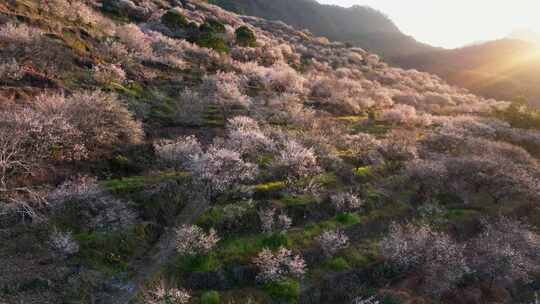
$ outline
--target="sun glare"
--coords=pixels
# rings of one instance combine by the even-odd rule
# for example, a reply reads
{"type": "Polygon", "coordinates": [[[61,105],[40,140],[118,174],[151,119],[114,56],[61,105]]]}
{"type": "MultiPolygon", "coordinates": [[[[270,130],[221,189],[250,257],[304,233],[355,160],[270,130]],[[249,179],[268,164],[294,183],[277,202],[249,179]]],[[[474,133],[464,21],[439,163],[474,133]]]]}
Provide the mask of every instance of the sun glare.
{"type": "Polygon", "coordinates": [[[360,5],[366,5],[379,10],[389,16],[403,32],[414,37],[419,41],[447,48],[454,48],[483,41],[504,38],[517,29],[529,29],[540,33],[540,19],[537,14],[540,10],[540,1],[526,0],[509,1],[505,0],[477,0],[473,1],[461,0],[448,1],[438,0],[425,1],[421,0],[402,1],[390,0],[317,0],[322,3],[345,6],[360,5]]]}

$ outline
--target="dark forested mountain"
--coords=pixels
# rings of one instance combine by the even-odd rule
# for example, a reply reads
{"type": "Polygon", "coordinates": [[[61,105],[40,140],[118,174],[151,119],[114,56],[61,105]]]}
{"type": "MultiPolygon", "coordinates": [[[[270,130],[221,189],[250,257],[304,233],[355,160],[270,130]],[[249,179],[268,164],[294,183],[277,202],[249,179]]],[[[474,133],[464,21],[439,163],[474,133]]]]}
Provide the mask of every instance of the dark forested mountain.
{"type": "Polygon", "coordinates": [[[402,33],[394,23],[381,12],[366,6],[354,6],[350,8],[345,8],[333,5],[322,5],[313,0],[211,0],[211,2],[229,10],[242,14],[256,16],[272,20],[280,20],[297,28],[309,30],[316,35],[327,37],[331,40],[348,42],[376,53],[387,58],[398,56],[405,56],[435,50],[437,49],[417,41],[413,38],[402,33]]]}

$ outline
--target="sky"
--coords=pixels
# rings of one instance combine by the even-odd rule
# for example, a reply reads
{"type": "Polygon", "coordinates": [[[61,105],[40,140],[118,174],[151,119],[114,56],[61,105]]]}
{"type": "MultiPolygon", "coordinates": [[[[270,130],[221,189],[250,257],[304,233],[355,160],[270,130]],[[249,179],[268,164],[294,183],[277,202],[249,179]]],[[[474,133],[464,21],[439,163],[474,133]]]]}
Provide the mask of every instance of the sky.
{"type": "Polygon", "coordinates": [[[317,0],[321,3],[338,5],[347,7],[353,5],[366,5],[379,10],[388,15],[405,34],[413,36],[419,41],[446,48],[454,48],[473,43],[507,37],[513,30],[529,29],[540,33],[540,0],[534,0],[390,0],[317,0]]]}

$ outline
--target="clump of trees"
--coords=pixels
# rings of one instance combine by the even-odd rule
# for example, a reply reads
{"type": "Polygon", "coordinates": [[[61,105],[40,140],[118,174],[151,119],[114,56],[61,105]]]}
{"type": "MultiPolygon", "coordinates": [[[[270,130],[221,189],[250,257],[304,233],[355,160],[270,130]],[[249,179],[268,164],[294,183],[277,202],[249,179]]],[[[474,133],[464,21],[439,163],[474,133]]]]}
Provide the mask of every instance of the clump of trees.
{"type": "Polygon", "coordinates": [[[77,92],[69,96],[54,94],[40,95],[34,101],[33,106],[19,107],[12,109],[5,109],[0,112],[1,121],[0,126],[0,179],[1,185],[5,188],[8,177],[20,174],[30,174],[32,170],[46,162],[58,160],[64,160],[71,161],[97,157],[106,153],[113,147],[118,145],[139,143],[144,135],[141,126],[115,95],[98,91],[92,92],[77,92]]]}
{"type": "Polygon", "coordinates": [[[224,25],[218,21],[214,19],[209,19],[200,25],[196,36],[190,39],[195,42],[199,46],[212,49],[220,53],[229,53],[230,49],[223,37],[226,32],[226,29],[224,25]]]}
{"type": "Polygon", "coordinates": [[[538,270],[540,242],[540,236],[523,223],[506,217],[499,217],[492,220],[484,219],[482,231],[478,236],[462,243],[458,243],[445,233],[435,231],[427,225],[415,225],[411,224],[401,225],[393,224],[388,235],[381,241],[381,252],[384,258],[402,271],[412,271],[421,272],[424,279],[424,287],[427,292],[440,296],[444,292],[454,288],[466,276],[473,276],[481,280],[489,282],[491,288],[497,280],[503,284],[515,282],[528,282],[538,270]]]}
{"type": "Polygon", "coordinates": [[[521,281],[522,282],[528,282],[533,278],[532,275],[540,270],[538,264],[540,260],[539,249],[540,251],[540,235],[532,231],[530,226],[518,221],[505,217],[500,217],[491,221],[484,219],[481,233],[470,241],[468,245],[468,263],[478,277],[489,282],[491,287],[497,281],[505,280],[509,282],[521,281]]]}
{"type": "Polygon", "coordinates": [[[463,246],[458,244],[447,235],[433,230],[428,226],[415,226],[410,224],[403,226],[394,224],[391,228],[389,234],[381,243],[381,252],[385,259],[398,267],[403,271],[416,271],[421,272],[425,282],[425,287],[428,292],[440,295],[444,292],[456,286],[460,279],[470,271],[466,263],[463,246]]]}
{"type": "Polygon", "coordinates": [[[251,102],[250,98],[243,92],[241,84],[242,77],[234,73],[218,72],[217,74],[205,77],[203,81],[203,89],[207,96],[210,102],[217,105],[224,119],[227,120],[230,116],[232,111],[235,107],[242,108],[248,108],[251,102]]]}
{"type": "Polygon", "coordinates": [[[73,60],[73,54],[63,45],[56,41],[47,37],[44,32],[40,29],[22,24],[7,23],[0,26],[0,58],[11,58],[22,64],[29,62],[42,73],[50,77],[57,77],[61,72],[66,71],[72,68],[73,60]]]}

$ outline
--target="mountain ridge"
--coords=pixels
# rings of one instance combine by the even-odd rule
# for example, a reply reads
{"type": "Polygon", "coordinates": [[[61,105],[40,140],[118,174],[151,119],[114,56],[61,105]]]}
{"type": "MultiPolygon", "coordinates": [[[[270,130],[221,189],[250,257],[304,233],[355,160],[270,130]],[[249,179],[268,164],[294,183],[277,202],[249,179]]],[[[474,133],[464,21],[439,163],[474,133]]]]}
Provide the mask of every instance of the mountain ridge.
{"type": "Polygon", "coordinates": [[[213,0],[209,1],[223,8],[237,13],[256,16],[271,20],[279,20],[301,29],[306,28],[316,35],[326,37],[332,40],[350,43],[380,55],[385,58],[408,55],[431,51],[439,49],[417,41],[413,37],[403,34],[390,18],[379,11],[370,7],[357,5],[347,8],[334,5],[326,5],[310,0],[277,0],[269,2],[262,0],[213,0]],[[394,47],[396,41],[400,42],[401,48],[394,47]],[[300,15],[294,12],[304,12],[300,15]]]}
{"type": "Polygon", "coordinates": [[[477,94],[492,98],[511,100],[520,96],[527,98],[532,106],[540,107],[540,82],[537,77],[540,73],[540,59],[538,46],[527,41],[518,39],[503,38],[501,39],[455,49],[394,58],[390,62],[404,68],[412,68],[432,73],[442,77],[452,84],[465,87],[477,94]]]}

